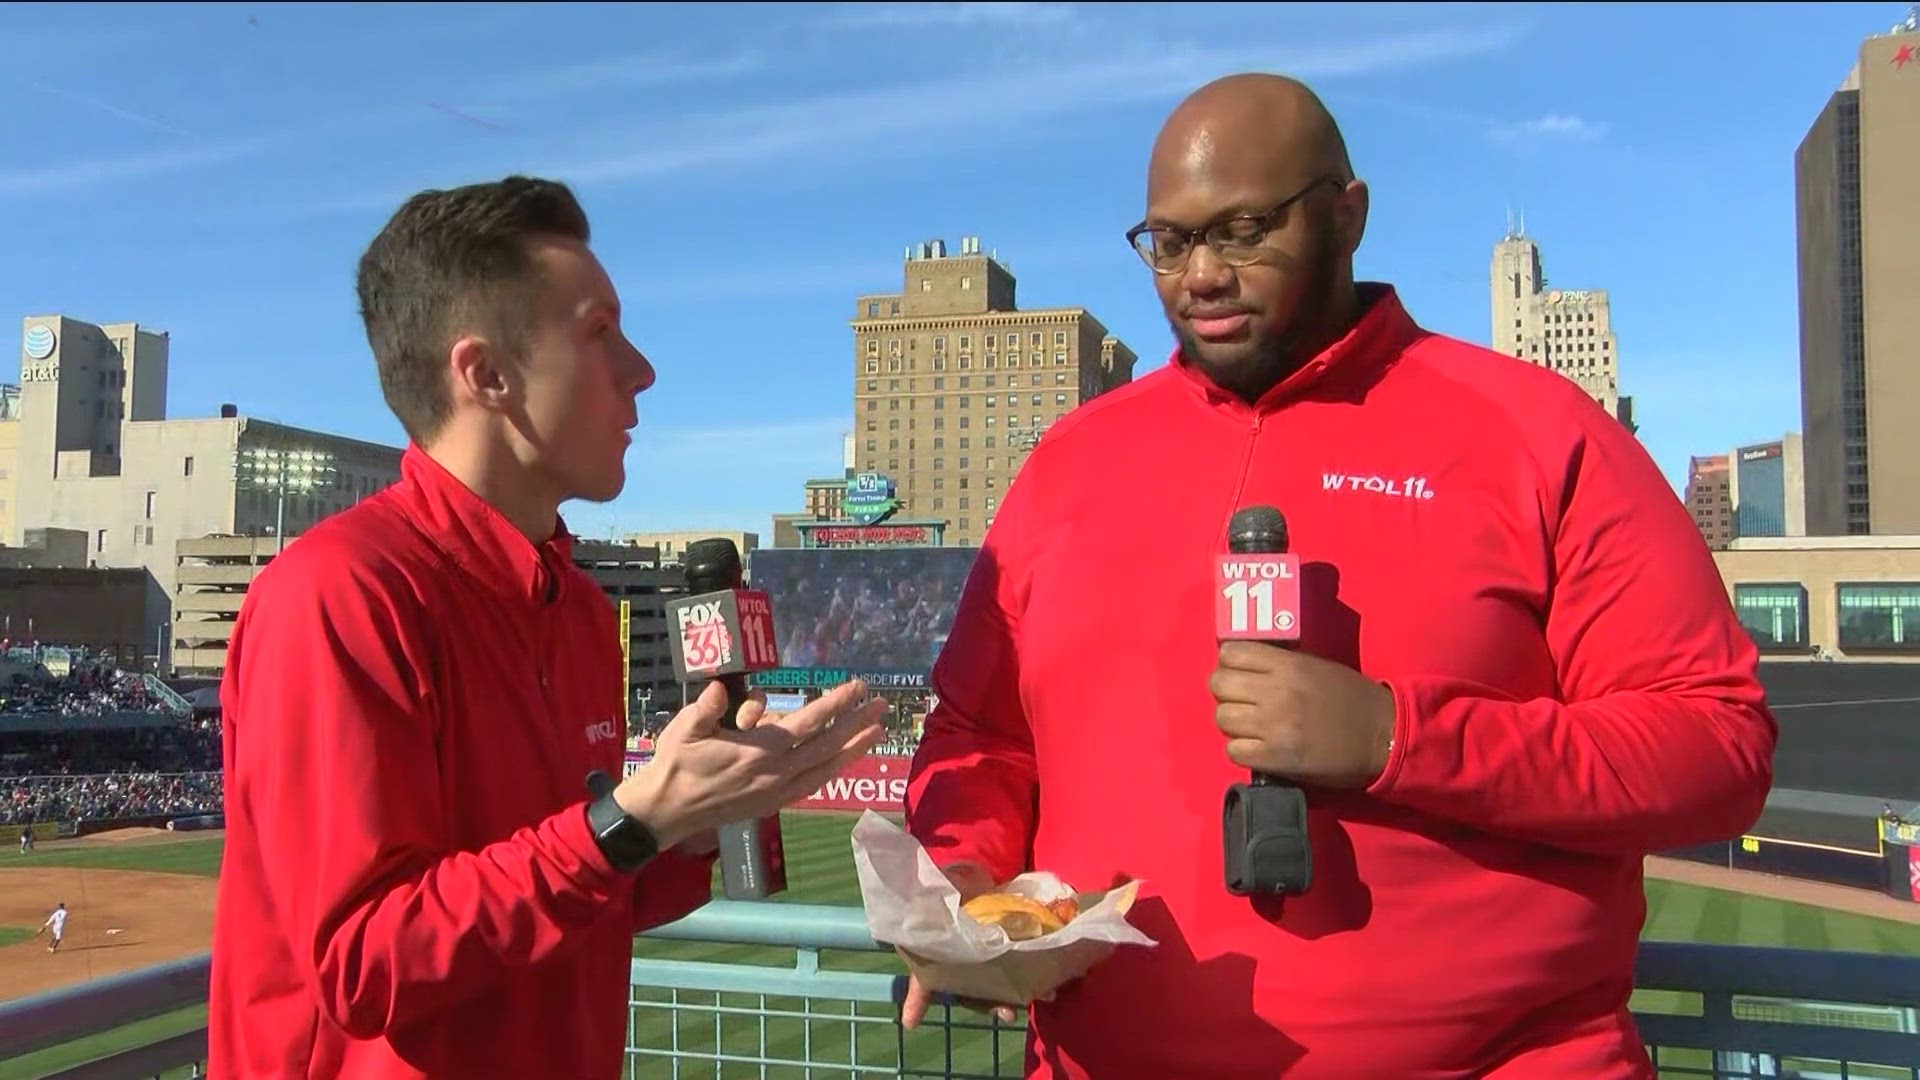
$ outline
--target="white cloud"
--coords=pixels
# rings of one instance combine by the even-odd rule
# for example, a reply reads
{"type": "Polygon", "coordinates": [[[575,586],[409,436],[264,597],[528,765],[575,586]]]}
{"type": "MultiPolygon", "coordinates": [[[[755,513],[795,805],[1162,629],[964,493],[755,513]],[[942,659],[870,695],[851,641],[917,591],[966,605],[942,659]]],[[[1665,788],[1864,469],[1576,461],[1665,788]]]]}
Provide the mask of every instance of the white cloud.
{"type": "Polygon", "coordinates": [[[764,65],[759,57],[746,54],[706,58],[691,58],[657,54],[643,54],[588,60],[512,76],[474,95],[474,100],[488,106],[501,106],[622,86],[644,86],[717,79],[741,78],[759,72],[764,65]]]}
{"type": "Polygon", "coordinates": [[[824,155],[829,151],[884,147],[896,153],[899,145],[883,140],[936,131],[946,141],[968,134],[969,125],[999,135],[1022,123],[1070,113],[1175,98],[1226,72],[1252,69],[1280,71],[1304,79],[1358,78],[1501,50],[1517,41],[1517,30],[1417,30],[1305,50],[1248,48],[1218,49],[1164,45],[1144,51],[1107,52],[1097,56],[1005,65],[936,81],[834,91],[606,133],[594,143],[646,148],[582,158],[553,171],[574,183],[611,183],[701,168],[824,155]]]}
{"type": "Polygon", "coordinates": [[[251,154],[259,148],[255,142],[241,142],[193,147],[181,147],[77,158],[0,173],[0,198],[20,196],[70,193],[75,189],[112,181],[139,179],[181,170],[222,165],[251,154]]]}
{"type": "Polygon", "coordinates": [[[1489,132],[1495,138],[1504,140],[1525,139],[1569,139],[1589,141],[1601,138],[1607,133],[1608,124],[1569,114],[1550,113],[1532,119],[1516,122],[1489,122],[1489,132]]]}
{"type": "Polygon", "coordinates": [[[1073,5],[1061,3],[1019,2],[993,3],[963,2],[959,3],[882,3],[841,5],[837,13],[838,21],[849,26],[905,28],[996,26],[1000,27],[1048,25],[1058,25],[1074,21],[1078,15],[1073,5]]]}

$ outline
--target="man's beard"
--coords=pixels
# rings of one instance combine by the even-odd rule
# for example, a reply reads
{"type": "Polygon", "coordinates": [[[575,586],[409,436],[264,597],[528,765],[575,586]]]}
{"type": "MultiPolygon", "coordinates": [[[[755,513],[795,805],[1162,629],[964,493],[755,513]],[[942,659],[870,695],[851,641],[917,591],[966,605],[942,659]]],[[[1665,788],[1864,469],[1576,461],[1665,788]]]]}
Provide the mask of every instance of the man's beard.
{"type": "Polygon", "coordinates": [[[1295,263],[1301,272],[1300,285],[1292,300],[1292,310],[1282,325],[1256,324],[1241,356],[1222,362],[1208,362],[1204,350],[1207,346],[1177,322],[1169,322],[1182,355],[1202,369],[1218,386],[1251,402],[1310,362],[1328,343],[1323,339],[1334,312],[1336,283],[1339,273],[1339,257],[1330,225],[1314,230],[1306,253],[1295,263]]]}

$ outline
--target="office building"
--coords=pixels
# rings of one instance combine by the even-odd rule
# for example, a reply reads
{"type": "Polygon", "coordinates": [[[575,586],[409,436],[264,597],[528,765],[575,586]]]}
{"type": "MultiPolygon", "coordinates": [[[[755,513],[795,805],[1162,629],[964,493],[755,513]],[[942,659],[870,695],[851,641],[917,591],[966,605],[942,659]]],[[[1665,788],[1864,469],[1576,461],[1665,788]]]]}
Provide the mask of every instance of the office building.
{"type": "Polygon", "coordinates": [[[1739,619],[1768,658],[1810,658],[1818,653],[1837,659],[1866,659],[1882,662],[1920,662],[1920,536],[1742,537],[1714,555],[1739,619]]]}
{"type": "Polygon", "coordinates": [[[1729,455],[1691,456],[1685,494],[1685,503],[1694,522],[1710,549],[1717,550],[1724,549],[1732,538],[1733,530],[1729,455]]]}
{"type": "Polygon", "coordinates": [[[58,315],[25,318],[18,394],[0,395],[12,411],[0,420],[0,541],[20,548],[31,531],[69,530],[85,534],[88,564],[100,567],[145,568],[153,580],[145,641],[157,641],[169,620],[177,540],[211,534],[290,535],[386,486],[399,476],[400,449],[243,417],[234,406],[222,406],[218,418],[167,420],[168,336],[134,324],[96,325],[58,315]]]}
{"type": "MultiPolygon", "coordinates": [[[[234,621],[252,581],[281,548],[272,537],[207,537],[180,540],[173,547],[177,568],[169,575],[179,583],[171,630],[170,667],[177,675],[218,676],[223,670],[234,621]]],[[[629,677],[635,718],[645,711],[679,707],[683,697],[673,672],[664,608],[666,598],[684,593],[684,578],[678,567],[666,563],[654,547],[578,540],[573,547],[573,561],[597,582],[613,604],[629,600],[629,677]]]]}
{"type": "Polygon", "coordinates": [[[1730,454],[1728,495],[1732,505],[1733,538],[1806,536],[1806,495],[1803,458],[1803,441],[1797,433],[1789,433],[1779,440],[1737,448],[1730,454]]]}
{"type": "Polygon", "coordinates": [[[1920,106],[1920,32],[1912,15],[1900,28],[1862,41],[1851,70],[1821,110],[1795,153],[1802,415],[1807,495],[1807,532],[1813,535],[1920,534],[1920,347],[1911,316],[1920,295],[1920,106]]]}
{"type": "Polygon", "coordinates": [[[967,237],[954,255],[937,239],[907,250],[900,293],[860,296],[853,328],[855,429],[852,471],[891,481],[901,517],[945,522],[944,543],[977,546],[1031,447],[1050,424],[1079,405],[1131,379],[1136,356],[1083,307],[1021,310],[1016,303],[1014,274],[996,256],[981,249],[977,238],[967,237]]]}
{"type": "Polygon", "coordinates": [[[1495,247],[1491,266],[1492,348],[1557,372],[1577,383],[1612,415],[1633,430],[1632,399],[1619,393],[1617,339],[1612,329],[1609,293],[1605,289],[1569,290],[1549,288],[1538,243],[1516,221],[1495,247]]]}
{"type": "Polygon", "coordinates": [[[759,534],[735,530],[721,530],[695,531],[642,532],[627,534],[619,539],[620,544],[657,550],[659,559],[664,563],[679,564],[689,544],[706,539],[727,539],[732,541],[744,559],[747,554],[759,546],[759,534]]]}

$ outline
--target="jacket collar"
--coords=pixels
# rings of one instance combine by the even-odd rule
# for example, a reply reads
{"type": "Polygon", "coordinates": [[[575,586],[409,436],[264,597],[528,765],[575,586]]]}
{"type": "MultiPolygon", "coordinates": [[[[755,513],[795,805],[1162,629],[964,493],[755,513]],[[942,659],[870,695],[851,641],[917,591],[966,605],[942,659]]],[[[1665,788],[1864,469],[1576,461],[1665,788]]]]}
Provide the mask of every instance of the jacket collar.
{"type": "Polygon", "coordinates": [[[528,603],[541,604],[557,598],[562,569],[570,566],[574,539],[558,516],[553,537],[537,547],[500,513],[411,441],[403,452],[399,490],[404,506],[433,544],[489,588],[528,603]]]}
{"type": "Polygon", "coordinates": [[[1425,333],[1405,311],[1392,284],[1361,282],[1356,284],[1365,311],[1351,330],[1250,405],[1218,386],[1176,348],[1169,362],[1208,403],[1251,414],[1266,415],[1307,396],[1358,397],[1372,381],[1416,339],[1425,333]]]}

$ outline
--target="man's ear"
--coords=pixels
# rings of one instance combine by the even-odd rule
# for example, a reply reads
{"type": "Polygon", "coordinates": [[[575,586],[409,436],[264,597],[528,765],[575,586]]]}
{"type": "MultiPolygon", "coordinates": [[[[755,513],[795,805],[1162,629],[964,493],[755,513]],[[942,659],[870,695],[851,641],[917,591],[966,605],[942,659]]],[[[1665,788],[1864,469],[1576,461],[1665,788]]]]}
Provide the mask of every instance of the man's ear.
{"type": "Polygon", "coordinates": [[[516,372],[498,347],[484,337],[469,335],[456,340],[449,352],[449,370],[454,399],[470,401],[489,411],[507,412],[517,400],[519,385],[516,372]]]}
{"type": "Polygon", "coordinates": [[[1346,184],[1335,210],[1336,217],[1344,251],[1350,258],[1356,253],[1364,236],[1370,205],[1370,194],[1364,181],[1356,178],[1346,184]]]}

